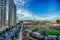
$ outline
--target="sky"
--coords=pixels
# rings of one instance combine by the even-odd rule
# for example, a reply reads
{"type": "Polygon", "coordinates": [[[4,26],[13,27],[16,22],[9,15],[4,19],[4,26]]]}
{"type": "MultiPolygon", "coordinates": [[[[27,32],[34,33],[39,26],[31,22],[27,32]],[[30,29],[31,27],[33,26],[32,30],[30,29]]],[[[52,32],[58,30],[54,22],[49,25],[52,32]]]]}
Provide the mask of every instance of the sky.
{"type": "Polygon", "coordinates": [[[14,0],[15,3],[17,8],[17,11],[16,11],[18,19],[25,20],[35,20],[33,19],[40,20],[46,20],[44,19],[53,20],[60,19],[60,15],[59,17],[60,11],[60,0],[14,0]]]}
{"type": "Polygon", "coordinates": [[[9,6],[8,4],[9,4],[8,0],[6,2],[6,20],[8,20],[8,16],[9,8],[8,10],[9,6]]]}

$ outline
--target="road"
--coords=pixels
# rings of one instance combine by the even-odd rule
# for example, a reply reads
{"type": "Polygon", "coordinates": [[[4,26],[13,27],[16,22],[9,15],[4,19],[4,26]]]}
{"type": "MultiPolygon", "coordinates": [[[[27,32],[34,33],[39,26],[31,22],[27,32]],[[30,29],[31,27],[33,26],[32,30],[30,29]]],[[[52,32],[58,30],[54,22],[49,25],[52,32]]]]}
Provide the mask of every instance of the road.
{"type": "Polygon", "coordinates": [[[14,35],[17,31],[19,27],[20,26],[17,26],[15,27],[10,31],[6,34],[5,35],[6,38],[5,39],[11,38],[13,35],[14,37],[14,35]]]}
{"type": "Polygon", "coordinates": [[[23,40],[23,24],[21,24],[21,27],[19,35],[19,39],[17,40],[23,40]]]}
{"type": "MultiPolygon", "coordinates": [[[[8,32],[3,35],[3,39],[4,38],[3,40],[5,40],[6,39],[7,40],[13,36],[14,36],[14,35],[17,31],[20,26],[21,26],[21,28],[19,34],[19,39],[17,40],[23,40],[23,24],[16,26],[8,32]]],[[[1,39],[0,38],[0,40],[1,40],[1,39]]]]}
{"type": "MultiPolygon", "coordinates": [[[[3,35],[3,39],[4,38],[3,40],[8,40],[10,38],[13,36],[14,36],[14,35],[17,31],[20,26],[21,25],[18,25],[13,28],[8,32],[3,35]]],[[[0,40],[2,39],[1,37],[0,40]]]]}

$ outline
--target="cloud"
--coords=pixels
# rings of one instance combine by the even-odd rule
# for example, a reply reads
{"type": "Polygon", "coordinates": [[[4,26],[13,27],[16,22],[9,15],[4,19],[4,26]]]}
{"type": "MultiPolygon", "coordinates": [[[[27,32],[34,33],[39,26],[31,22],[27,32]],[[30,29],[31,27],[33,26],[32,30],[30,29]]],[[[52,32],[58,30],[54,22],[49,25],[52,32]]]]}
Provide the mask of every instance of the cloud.
{"type": "Polygon", "coordinates": [[[22,11],[23,10],[17,10],[17,14],[20,14],[22,11]]]}
{"type": "Polygon", "coordinates": [[[60,12],[54,12],[52,13],[55,13],[56,15],[54,15],[48,16],[50,15],[46,16],[40,16],[36,15],[29,11],[28,10],[18,9],[17,12],[18,15],[17,16],[19,15],[19,19],[29,19],[33,20],[31,19],[36,20],[42,20],[49,19],[47,20],[59,19],[60,17],[59,15],[60,12]],[[56,13],[58,13],[58,15],[56,14],[56,13]]]}
{"type": "Polygon", "coordinates": [[[30,12],[26,10],[19,10],[21,9],[17,10],[17,14],[22,15],[24,17],[28,17],[32,16],[31,12],[30,12]]]}
{"type": "Polygon", "coordinates": [[[14,0],[15,4],[17,4],[19,0],[14,0]]]}
{"type": "Polygon", "coordinates": [[[15,4],[17,4],[19,6],[24,6],[24,5],[29,3],[31,0],[14,0],[15,4]]]}
{"type": "Polygon", "coordinates": [[[38,19],[35,17],[37,17],[39,16],[35,15],[31,12],[27,10],[24,10],[20,9],[18,10],[17,11],[17,15],[18,13],[17,17],[19,14],[19,19],[25,19],[23,20],[28,19],[26,20],[31,19],[31,20],[35,18],[38,19]]]}

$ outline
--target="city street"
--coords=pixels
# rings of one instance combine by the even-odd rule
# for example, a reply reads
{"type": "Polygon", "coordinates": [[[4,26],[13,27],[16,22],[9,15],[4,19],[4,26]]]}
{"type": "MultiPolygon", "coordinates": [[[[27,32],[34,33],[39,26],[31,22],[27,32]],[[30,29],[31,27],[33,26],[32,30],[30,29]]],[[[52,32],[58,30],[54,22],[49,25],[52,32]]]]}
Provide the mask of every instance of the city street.
{"type": "Polygon", "coordinates": [[[22,36],[23,38],[23,27],[20,29],[19,38],[18,40],[23,40],[22,36]]]}
{"type": "MultiPolygon", "coordinates": [[[[18,29],[21,25],[17,25],[17,26],[13,28],[8,32],[3,35],[4,40],[8,40],[9,38],[13,37],[15,33],[16,33],[18,29]]],[[[0,39],[2,39],[1,37],[0,39]]]]}
{"type": "Polygon", "coordinates": [[[60,0],[0,0],[0,40],[60,40],[60,0]]]}

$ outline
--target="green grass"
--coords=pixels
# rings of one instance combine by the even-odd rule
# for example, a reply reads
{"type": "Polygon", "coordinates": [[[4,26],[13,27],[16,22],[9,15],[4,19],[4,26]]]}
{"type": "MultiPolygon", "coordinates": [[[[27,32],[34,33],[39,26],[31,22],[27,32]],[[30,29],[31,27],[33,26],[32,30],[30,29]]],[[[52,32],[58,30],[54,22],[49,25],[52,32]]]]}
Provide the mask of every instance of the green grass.
{"type": "MultiPolygon", "coordinates": [[[[53,35],[60,36],[60,31],[58,30],[45,30],[45,32],[49,35],[53,35]]],[[[43,25],[38,26],[40,25],[36,26],[30,26],[26,28],[32,29],[35,28],[33,29],[42,28],[47,27],[43,25]]],[[[41,33],[42,34],[44,30],[43,30],[39,32],[41,33]]]]}
{"type": "Polygon", "coordinates": [[[60,36],[60,31],[56,30],[46,30],[46,33],[49,35],[53,35],[60,36]]]}
{"type": "Polygon", "coordinates": [[[45,25],[40,25],[36,26],[30,26],[26,28],[33,29],[34,27],[34,29],[46,27],[45,25]]]}

